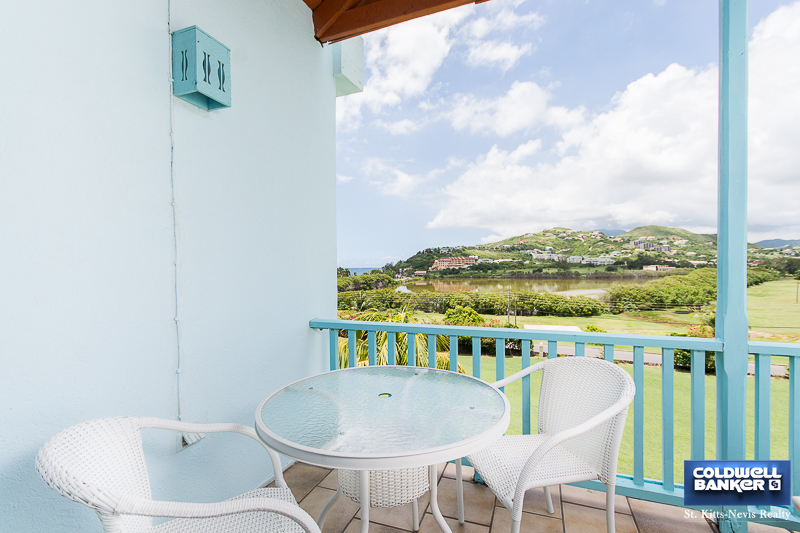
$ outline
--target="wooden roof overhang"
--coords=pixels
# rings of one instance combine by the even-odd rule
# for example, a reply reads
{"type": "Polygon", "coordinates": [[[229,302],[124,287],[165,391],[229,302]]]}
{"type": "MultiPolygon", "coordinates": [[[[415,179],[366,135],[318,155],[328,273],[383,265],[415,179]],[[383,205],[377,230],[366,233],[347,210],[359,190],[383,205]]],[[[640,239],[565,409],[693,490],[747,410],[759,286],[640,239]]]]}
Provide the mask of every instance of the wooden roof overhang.
{"type": "Polygon", "coordinates": [[[315,37],[322,43],[339,41],[416,18],[472,3],[482,3],[489,0],[303,0],[313,12],[315,37]]]}

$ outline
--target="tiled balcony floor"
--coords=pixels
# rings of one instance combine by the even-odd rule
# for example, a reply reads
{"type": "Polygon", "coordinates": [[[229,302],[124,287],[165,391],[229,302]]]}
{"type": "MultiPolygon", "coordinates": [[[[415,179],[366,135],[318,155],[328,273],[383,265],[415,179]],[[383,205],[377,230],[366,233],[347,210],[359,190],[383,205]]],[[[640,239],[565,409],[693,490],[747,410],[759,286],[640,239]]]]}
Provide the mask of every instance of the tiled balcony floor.
{"type": "MultiPolygon", "coordinates": [[[[521,532],[551,533],[605,533],[605,493],[568,486],[562,486],[551,491],[555,514],[547,513],[542,490],[535,489],[527,493],[521,532]]],[[[472,469],[464,466],[465,524],[460,527],[457,520],[455,474],[454,465],[448,464],[446,470],[439,466],[439,507],[454,533],[510,533],[510,514],[486,486],[472,483],[472,469]]],[[[685,518],[685,509],[625,497],[616,496],[616,532],[623,533],[712,533],[717,530],[701,517],[685,518]]],[[[285,478],[300,506],[316,519],[337,488],[337,471],[297,463],[285,472],[285,478]]],[[[374,508],[370,510],[370,533],[404,533],[412,531],[411,518],[411,505],[387,509],[374,508]]],[[[329,514],[324,525],[323,533],[356,533],[360,531],[359,506],[343,495],[329,514]]],[[[426,493],[420,498],[421,533],[441,533],[429,509],[426,493]]],[[[748,531],[752,533],[768,533],[787,532],[782,529],[751,523],[748,531]]]]}

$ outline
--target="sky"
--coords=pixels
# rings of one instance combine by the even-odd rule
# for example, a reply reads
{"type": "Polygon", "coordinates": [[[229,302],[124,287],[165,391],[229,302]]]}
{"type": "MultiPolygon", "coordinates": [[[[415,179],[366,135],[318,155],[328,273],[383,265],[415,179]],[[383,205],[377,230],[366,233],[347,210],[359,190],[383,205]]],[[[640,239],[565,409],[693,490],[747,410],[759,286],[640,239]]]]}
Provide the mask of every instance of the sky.
{"type": "MultiPolygon", "coordinates": [[[[718,0],[494,0],[442,12],[364,35],[364,92],[337,98],[337,240],[340,267],[377,267],[406,258],[427,247],[477,244],[556,226],[585,230],[626,229],[652,224],[683,228],[700,233],[716,233],[719,30],[718,0]]],[[[769,238],[800,239],[800,1],[751,0],[749,8],[749,161],[748,226],[750,243],[769,238]]]]}

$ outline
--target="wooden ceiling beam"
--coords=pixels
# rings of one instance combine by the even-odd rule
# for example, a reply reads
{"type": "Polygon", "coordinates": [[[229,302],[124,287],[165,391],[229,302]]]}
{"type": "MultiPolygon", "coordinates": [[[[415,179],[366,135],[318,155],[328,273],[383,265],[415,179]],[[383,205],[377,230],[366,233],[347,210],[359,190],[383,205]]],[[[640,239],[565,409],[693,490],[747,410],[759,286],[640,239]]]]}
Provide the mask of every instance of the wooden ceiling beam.
{"type": "Polygon", "coordinates": [[[317,38],[322,42],[335,42],[402,22],[475,2],[475,0],[377,0],[344,11],[324,32],[317,34],[317,38]]]}
{"type": "Polygon", "coordinates": [[[338,18],[347,10],[356,4],[360,0],[322,0],[320,4],[313,10],[313,20],[315,32],[315,36],[319,39],[330,26],[335,23],[338,18]]]}

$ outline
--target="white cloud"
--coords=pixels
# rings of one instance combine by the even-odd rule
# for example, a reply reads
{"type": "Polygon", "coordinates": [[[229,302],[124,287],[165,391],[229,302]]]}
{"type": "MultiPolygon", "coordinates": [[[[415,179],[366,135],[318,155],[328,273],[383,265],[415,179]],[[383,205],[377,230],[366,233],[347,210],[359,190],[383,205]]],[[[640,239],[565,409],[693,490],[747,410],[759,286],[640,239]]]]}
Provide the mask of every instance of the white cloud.
{"type": "Polygon", "coordinates": [[[354,177],[345,175],[337,174],[337,183],[342,184],[350,182],[354,179],[354,177]]]}
{"type": "MultiPolygon", "coordinates": [[[[717,126],[718,68],[691,69],[673,63],[658,75],[649,74],[635,81],[613,99],[607,111],[584,121],[576,120],[584,111],[564,109],[556,114],[548,104],[550,93],[535,84],[516,82],[508,93],[495,100],[480,100],[463,95],[451,118],[454,128],[503,134],[530,130],[541,124],[559,124],[566,128],[557,149],[562,158],[553,163],[524,162],[530,142],[510,152],[494,147],[467,166],[457,179],[444,189],[447,199],[439,213],[429,222],[428,227],[483,227],[501,236],[556,225],[579,228],[628,227],[649,224],[678,225],[697,231],[716,232],[717,190],[717,126]],[[514,106],[527,101],[523,109],[514,106]]],[[[800,2],[779,8],[756,27],[750,45],[750,103],[749,222],[752,240],[768,236],[800,236],[796,203],[800,195],[800,127],[800,61],[800,2]]]]}
{"type": "Polygon", "coordinates": [[[765,238],[796,238],[800,233],[800,219],[797,206],[800,199],[800,120],[800,64],[797,59],[800,55],[800,1],[779,8],[755,27],[751,43],[749,61],[749,181],[749,223],[765,238]],[[782,223],[793,227],[782,232],[774,228],[782,223]]]}
{"type": "Polygon", "coordinates": [[[364,173],[372,178],[369,183],[376,187],[381,194],[392,196],[407,197],[418,188],[420,184],[431,180],[438,176],[443,171],[436,169],[425,175],[409,174],[386,161],[379,158],[373,158],[366,161],[364,165],[364,173]]]}
{"type": "Polygon", "coordinates": [[[381,120],[376,120],[375,124],[385,129],[394,135],[404,135],[420,130],[420,125],[408,119],[403,119],[403,120],[392,122],[385,122],[381,120]]]}
{"type": "MultiPolygon", "coordinates": [[[[714,171],[716,107],[712,105],[716,92],[716,69],[694,71],[673,65],[657,76],[648,75],[633,83],[617,97],[611,110],[568,130],[563,144],[575,147],[577,152],[552,164],[521,164],[515,154],[494,148],[485,156],[477,159],[446,191],[450,199],[431,223],[430,227],[483,226],[500,235],[554,225],[583,228],[605,223],[626,227],[650,223],[668,224],[679,218],[689,223],[700,218],[713,221],[715,212],[714,171]]],[[[538,108],[541,117],[547,114],[546,103],[538,108]]]]}
{"type": "Polygon", "coordinates": [[[496,66],[505,72],[514,66],[522,56],[531,54],[532,47],[530,43],[520,46],[507,42],[493,41],[484,41],[470,48],[467,61],[472,66],[496,66]]]}
{"type": "Polygon", "coordinates": [[[507,32],[514,29],[522,27],[527,27],[535,30],[541,27],[545,22],[545,17],[535,12],[520,15],[513,10],[523,2],[493,2],[489,6],[489,16],[478,17],[468,22],[464,25],[464,33],[469,37],[475,39],[482,39],[494,32],[507,32]]]}
{"type": "MultiPolygon", "coordinates": [[[[519,59],[535,50],[529,42],[515,43],[508,40],[508,32],[520,28],[538,29],[546,20],[537,13],[518,14],[515,10],[523,1],[517,0],[494,0],[477,8],[473,5],[467,5],[410,21],[365,35],[365,83],[363,92],[338,98],[336,111],[337,125],[340,131],[352,131],[360,128],[365,107],[374,115],[378,116],[412,98],[425,97],[430,91],[434,77],[454,47],[467,48],[463,58],[470,66],[499,68],[505,72],[518,63],[519,59]],[[502,34],[501,39],[488,38],[493,34],[502,34]],[[479,12],[482,16],[472,16],[479,12]]],[[[421,111],[430,111],[424,107],[430,102],[419,102],[421,111]]],[[[400,125],[393,133],[407,133],[400,125]]]]}
{"type": "Polygon", "coordinates": [[[584,122],[584,108],[573,109],[557,106],[549,106],[548,102],[552,95],[534,82],[523,82],[515,81],[507,93],[496,98],[478,99],[470,94],[466,95],[458,94],[453,97],[453,108],[449,115],[453,127],[458,131],[468,129],[472,132],[494,133],[503,137],[520,132],[530,132],[543,125],[553,126],[563,130],[584,122]]]}
{"type": "Polygon", "coordinates": [[[451,33],[458,24],[471,14],[473,7],[463,6],[420,18],[365,35],[365,70],[368,75],[363,92],[343,97],[337,99],[337,126],[344,130],[355,129],[360,125],[362,105],[368,107],[373,114],[378,114],[385,108],[399,105],[405,98],[421,95],[429,86],[433,77],[450,51],[453,41],[451,33]]]}

